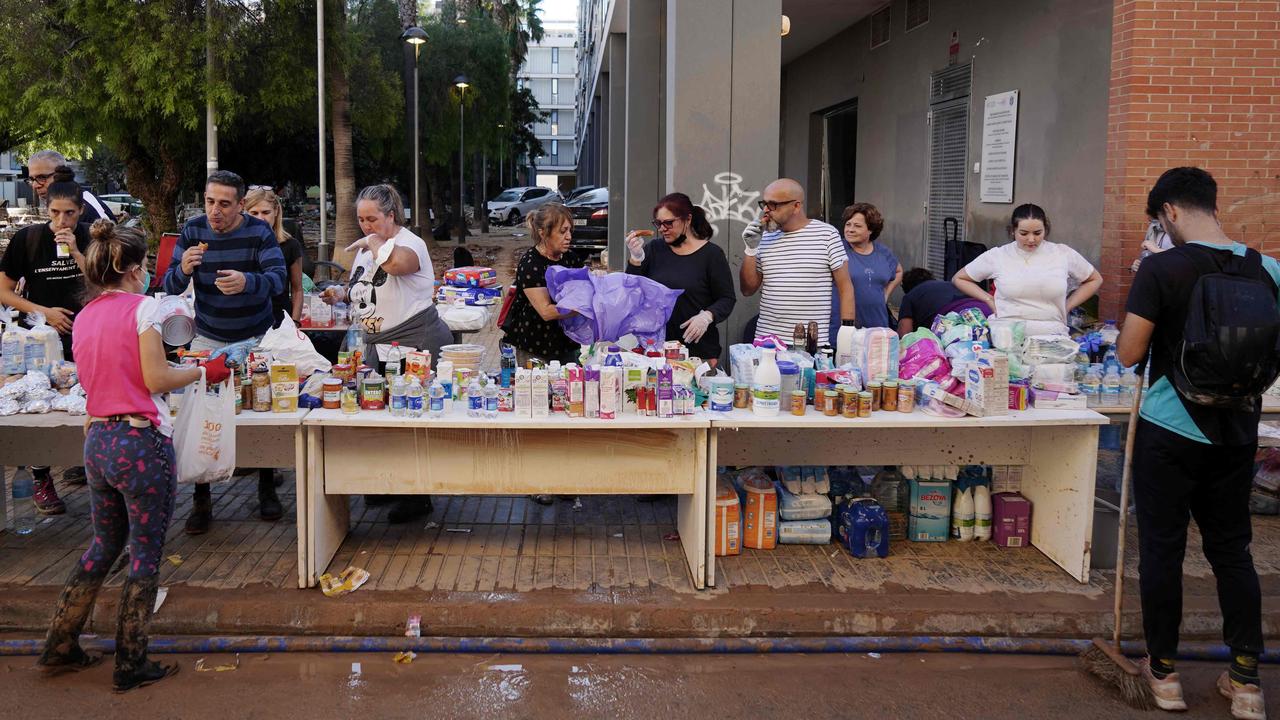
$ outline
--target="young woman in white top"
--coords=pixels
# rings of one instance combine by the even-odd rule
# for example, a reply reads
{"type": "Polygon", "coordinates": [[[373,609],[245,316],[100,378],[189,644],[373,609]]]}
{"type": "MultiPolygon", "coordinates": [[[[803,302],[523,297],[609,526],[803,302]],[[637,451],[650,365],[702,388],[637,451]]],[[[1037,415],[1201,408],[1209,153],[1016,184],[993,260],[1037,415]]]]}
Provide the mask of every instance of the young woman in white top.
{"type": "Polygon", "coordinates": [[[1074,249],[1066,245],[1049,242],[1050,223],[1043,209],[1033,204],[1023,204],[1013,211],[1008,230],[1014,242],[989,250],[974,260],[954,276],[953,283],[962,292],[987,304],[999,318],[1025,321],[1027,335],[1068,334],[1067,315],[1097,293],[1104,280],[1097,270],[1074,249]],[[977,284],[988,279],[995,281],[996,290],[994,297],[977,284]]]}

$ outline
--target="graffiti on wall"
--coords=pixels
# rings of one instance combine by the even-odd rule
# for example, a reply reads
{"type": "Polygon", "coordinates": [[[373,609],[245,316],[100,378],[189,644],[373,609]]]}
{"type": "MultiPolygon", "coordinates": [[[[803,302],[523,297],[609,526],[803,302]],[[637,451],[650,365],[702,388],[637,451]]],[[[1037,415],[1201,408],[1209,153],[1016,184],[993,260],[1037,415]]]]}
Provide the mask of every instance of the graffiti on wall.
{"type": "Polygon", "coordinates": [[[720,223],[724,221],[737,221],[744,224],[752,222],[759,217],[759,210],[756,204],[760,192],[744,190],[742,186],[743,178],[737,173],[726,171],[717,174],[713,179],[719,190],[714,191],[704,183],[702,200],[698,203],[706,211],[708,220],[717,233],[721,230],[720,223]]]}

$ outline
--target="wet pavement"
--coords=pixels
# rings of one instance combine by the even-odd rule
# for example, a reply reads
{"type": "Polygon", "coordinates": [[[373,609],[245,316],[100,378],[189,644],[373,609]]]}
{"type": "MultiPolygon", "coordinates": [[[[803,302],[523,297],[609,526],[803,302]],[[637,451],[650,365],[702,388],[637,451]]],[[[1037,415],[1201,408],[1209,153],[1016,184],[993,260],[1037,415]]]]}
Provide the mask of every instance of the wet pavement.
{"type": "MultiPolygon", "coordinates": [[[[197,672],[194,665],[202,656],[206,667],[235,661],[233,656],[160,655],[183,666],[177,677],[119,697],[110,692],[110,667],[105,664],[79,675],[45,679],[31,670],[32,657],[0,657],[0,704],[11,718],[71,717],[230,718],[304,717],[313,720],[332,718],[708,718],[712,717],[895,718],[920,717],[1058,719],[1069,706],[1075,717],[1114,718],[1159,717],[1126,709],[1112,692],[1079,670],[1073,657],[952,655],[712,655],[620,656],[582,655],[420,655],[408,666],[394,663],[390,654],[296,654],[241,655],[236,671],[197,672]]],[[[1219,666],[1188,662],[1181,667],[1191,718],[1229,718],[1226,702],[1212,690],[1219,666]]],[[[1268,709],[1274,718],[1280,709],[1273,695],[1268,709]]]]}

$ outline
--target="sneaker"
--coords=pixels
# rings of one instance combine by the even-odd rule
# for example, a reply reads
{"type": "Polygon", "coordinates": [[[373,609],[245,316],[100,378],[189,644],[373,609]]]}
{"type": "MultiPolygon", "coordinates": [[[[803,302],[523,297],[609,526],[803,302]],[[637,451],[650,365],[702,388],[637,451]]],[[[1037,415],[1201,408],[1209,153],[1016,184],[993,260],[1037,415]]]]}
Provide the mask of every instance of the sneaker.
{"type": "Polygon", "coordinates": [[[33,499],[38,513],[42,515],[60,515],[66,512],[65,503],[58,497],[51,474],[46,473],[33,475],[34,487],[33,499]]]}
{"type": "Polygon", "coordinates": [[[1266,716],[1263,692],[1260,687],[1252,684],[1237,685],[1230,680],[1229,673],[1225,671],[1218,677],[1217,686],[1221,695],[1231,701],[1231,711],[1233,718],[1240,720],[1265,720],[1266,716]]]}
{"type": "Polygon", "coordinates": [[[1151,688],[1157,708],[1167,711],[1187,711],[1187,706],[1184,699],[1179,675],[1175,672],[1162,679],[1156,678],[1150,668],[1150,658],[1144,658],[1137,663],[1141,671],[1141,675],[1151,688]]]}
{"type": "Polygon", "coordinates": [[[82,486],[87,485],[87,479],[84,467],[72,467],[65,470],[62,476],[63,481],[69,485],[82,486]]]}

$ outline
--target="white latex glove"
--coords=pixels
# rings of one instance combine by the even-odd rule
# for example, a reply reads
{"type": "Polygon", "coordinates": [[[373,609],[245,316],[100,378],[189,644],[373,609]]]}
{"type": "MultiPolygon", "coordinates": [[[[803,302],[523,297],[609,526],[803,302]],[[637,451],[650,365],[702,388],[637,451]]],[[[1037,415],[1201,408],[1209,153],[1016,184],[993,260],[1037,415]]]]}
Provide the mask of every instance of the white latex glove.
{"type": "Polygon", "coordinates": [[[641,237],[637,233],[633,232],[628,235],[626,239],[629,255],[632,264],[638,265],[642,263],[645,257],[645,238],[641,237]]]}
{"type": "Polygon", "coordinates": [[[680,325],[684,332],[683,339],[686,344],[694,343],[700,340],[713,322],[713,316],[709,311],[704,310],[680,325]]]}
{"type": "Polygon", "coordinates": [[[744,244],[744,255],[751,256],[755,256],[757,252],[757,246],[761,239],[763,234],[763,229],[761,221],[757,220],[747,224],[743,231],[742,236],[744,244]]]}

